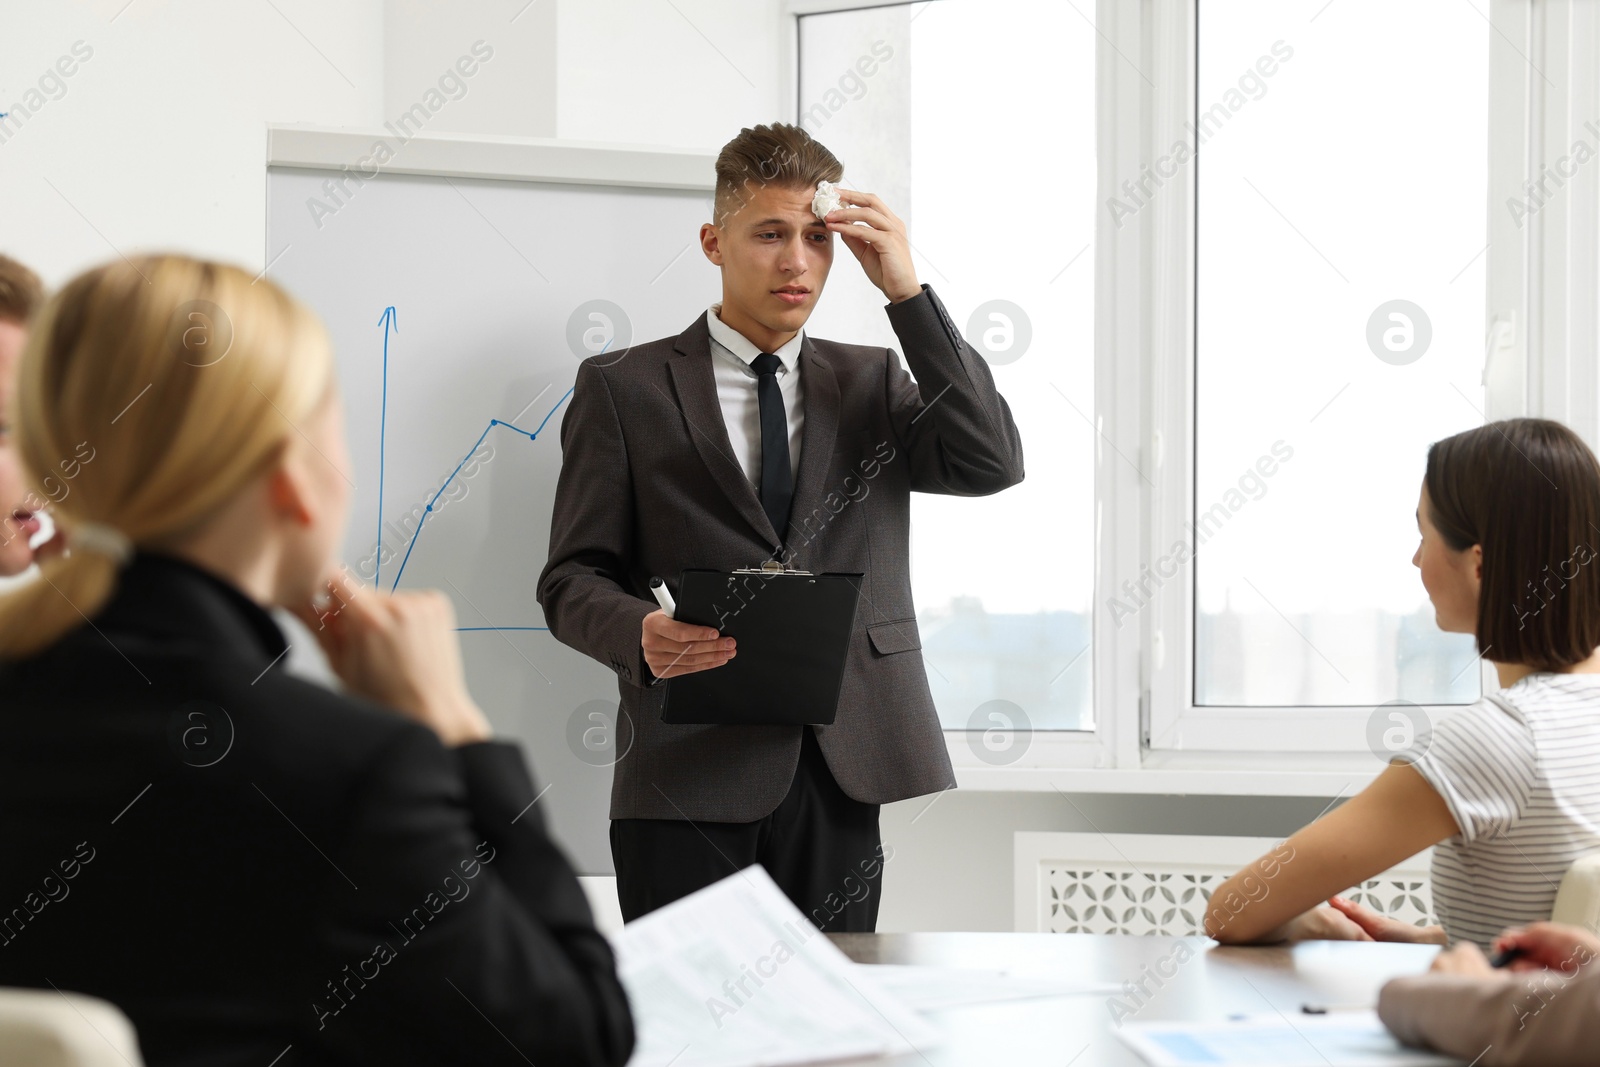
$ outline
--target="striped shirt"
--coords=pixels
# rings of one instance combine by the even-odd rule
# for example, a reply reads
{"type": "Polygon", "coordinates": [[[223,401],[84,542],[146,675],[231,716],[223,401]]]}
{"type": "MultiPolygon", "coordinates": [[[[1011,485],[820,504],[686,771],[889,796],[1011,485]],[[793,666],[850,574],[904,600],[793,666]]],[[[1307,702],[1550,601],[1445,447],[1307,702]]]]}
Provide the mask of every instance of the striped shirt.
{"type": "Polygon", "coordinates": [[[1561,879],[1574,860],[1600,850],[1600,675],[1536,672],[1480,700],[1438,726],[1427,749],[1413,765],[1443,798],[1461,831],[1435,847],[1432,865],[1432,894],[1435,914],[1452,940],[1464,938],[1485,946],[1506,927],[1549,919],[1561,879]]]}

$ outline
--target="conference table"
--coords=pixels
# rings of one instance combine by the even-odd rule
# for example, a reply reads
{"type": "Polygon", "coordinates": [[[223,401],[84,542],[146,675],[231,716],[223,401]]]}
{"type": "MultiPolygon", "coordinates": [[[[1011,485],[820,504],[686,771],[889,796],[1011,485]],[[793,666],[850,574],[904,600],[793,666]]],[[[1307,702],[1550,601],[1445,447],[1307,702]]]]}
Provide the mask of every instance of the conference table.
{"type": "Polygon", "coordinates": [[[1144,1062],[1117,1037],[1117,1026],[1133,1020],[1221,1020],[1233,1015],[1281,1012],[1292,1021],[1302,1018],[1305,1003],[1334,1009],[1375,1006],[1379,988],[1388,978],[1425,971],[1437,946],[1321,941],[1258,947],[1220,946],[1203,937],[1183,938],[1089,934],[987,933],[912,933],[908,934],[833,934],[829,937],[847,956],[860,963],[911,964],[1013,972],[1022,976],[1058,977],[1065,974],[1089,984],[1124,987],[1114,1002],[1108,991],[973,1005],[930,1013],[928,1017],[944,1034],[944,1042],[922,1052],[847,1063],[891,1067],[939,1067],[1052,1065],[1056,1067],[1134,1067],[1144,1062]],[[1134,983],[1131,994],[1122,983],[1134,983]]]}

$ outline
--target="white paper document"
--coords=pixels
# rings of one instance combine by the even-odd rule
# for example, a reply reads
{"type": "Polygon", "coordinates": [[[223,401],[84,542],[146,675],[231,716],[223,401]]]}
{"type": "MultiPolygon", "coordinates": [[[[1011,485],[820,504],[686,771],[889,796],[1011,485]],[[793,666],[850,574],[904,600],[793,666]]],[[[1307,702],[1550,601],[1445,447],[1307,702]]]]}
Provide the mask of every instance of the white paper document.
{"type": "Polygon", "coordinates": [[[626,925],[614,940],[620,976],[634,1012],[638,1043],[628,1067],[762,1067],[906,1052],[936,1044],[938,1033],[916,1013],[880,988],[868,968],[855,965],[789,901],[761,867],[755,865],[626,925]]]}
{"type": "Polygon", "coordinates": [[[1152,1067],[1331,1067],[1457,1067],[1465,1061],[1401,1046],[1372,1011],[1340,1011],[1318,1016],[1261,1015],[1226,1021],[1129,1023],[1117,1032],[1152,1067]]]}
{"type": "Polygon", "coordinates": [[[1047,978],[998,969],[972,969],[957,967],[921,965],[875,964],[865,966],[880,987],[909,1007],[921,1012],[932,1012],[973,1005],[1028,999],[1080,995],[1113,995],[1122,991],[1119,985],[1087,982],[1066,978],[1047,978]]]}

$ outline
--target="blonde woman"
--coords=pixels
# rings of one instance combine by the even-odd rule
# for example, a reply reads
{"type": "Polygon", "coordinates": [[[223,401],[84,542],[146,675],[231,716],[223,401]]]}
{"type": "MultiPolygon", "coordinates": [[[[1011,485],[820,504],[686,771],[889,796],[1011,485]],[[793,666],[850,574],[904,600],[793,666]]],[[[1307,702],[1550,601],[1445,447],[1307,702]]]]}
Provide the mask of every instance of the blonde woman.
{"type": "Polygon", "coordinates": [[[117,1002],[134,1021],[148,1063],[623,1064],[634,1042],[627,1002],[569,864],[545,832],[530,776],[516,747],[495,741],[464,683],[449,602],[434,592],[386,597],[339,577],[332,560],[344,530],[351,472],[329,344],[316,319],[277,287],[237,269],[172,255],[114,262],[75,278],[40,311],[23,357],[13,425],[24,466],[36,477],[90,447],[56,513],[70,551],[42,564],[39,579],[0,599],[0,857],[0,984],[83,991],[117,1002]],[[317,635],[347,690],[339,695],[284,673],[285,640],[268,607],[291,608],[317,635]]]}

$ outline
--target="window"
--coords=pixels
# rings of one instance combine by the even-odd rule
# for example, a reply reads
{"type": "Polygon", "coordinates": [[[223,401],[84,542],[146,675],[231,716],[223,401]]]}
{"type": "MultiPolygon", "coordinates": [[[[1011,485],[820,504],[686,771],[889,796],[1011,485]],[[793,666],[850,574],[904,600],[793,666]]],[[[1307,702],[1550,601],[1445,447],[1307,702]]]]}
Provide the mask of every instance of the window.
{"type": "MultiPolygon", "coordinates": [[[[912,577],[929,683],[947,730],[973,730],[973,751],[1001,762],[1017,757],[1015,746],[986,744],[1015,730],[1093,730],[1090,639],[1094,565],[1094,417],[1095,33],[1092,5],[1043,0],[938,0],[799,16],[797,120],[845,163],[845,185],[879,194],[907,224],[919,278],[931,284],[989,364],[1023,434],[1026,481],[990,499],[913,495],[912,577]]],[[[900,348],[882,311],[884,302],[840,243],[828,294],[808,328],[813,333],[900,348]]]]}
{"type": "Polygon", "coordinates": [[[1411,558],[1416,543],[1414,515],[1428,443],[1483,422],[1489,25],[1470,5],[1454,0],[1343,0],[1307,21],[1313,6],[1271,0],[1201,0],[1198,11],[1194,405],[1194,701],[1196,705],[1373,706],[1397,698],[1421,704],[1460,704],[1478,697],[1473,639],[1439,631],[1411,558]]]}
{"type": "MultiPolygon", "coordinates": [[[[1029,481],[990,501],[914,498],[913,573],[931,682],[964,779],[994,788],[1065,788],[1052,771],[1099,767],[1215,776],[1208,789],[1340,789],[1383,767],[1368,730],[1396,700],[1436,717],[1478,697],[1483,670],[1470,636],[1440,632],[1411,558],[1418,540],[1414,515],[1429,443],[1490,419],[1537,413],[1600,434],[1600,328],[1591,297],[1600,269],[1599,77],[1576,58],[1600,50],[1600,14],[1590,5],[1555,5],[1537,20],[1527,0],[1202,0],[1179,4],[949,0],[845,11],[848,0],[786,0],[797,16],[796,115],[847,162],[847,182],[884,193],[910,223],[919,268],[978,340],[987,325],[1003,337],[1009,323],[975,313],[991,299],[1008,299],[1024,312],[1032,340],[1020,358],[990,360],[1024,433],[1029,481]],[[983,707],[995,700],[1019,704],[1045,756],[991,776],[973,739],[983,707]],[[988,228],[960,184],[975,177],[1026,239],[988,228]],[[1237,781],[1250,769],[1327,777],[1314,784],[1237,781]],[[895,54],[869,77],[849,74],[880,38],[895,54]]],[[[820,311],[813,327],[892,343],[877,294],[862,284],[820,311]]]]}

